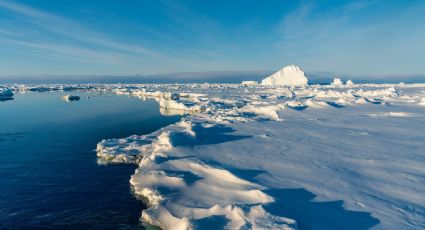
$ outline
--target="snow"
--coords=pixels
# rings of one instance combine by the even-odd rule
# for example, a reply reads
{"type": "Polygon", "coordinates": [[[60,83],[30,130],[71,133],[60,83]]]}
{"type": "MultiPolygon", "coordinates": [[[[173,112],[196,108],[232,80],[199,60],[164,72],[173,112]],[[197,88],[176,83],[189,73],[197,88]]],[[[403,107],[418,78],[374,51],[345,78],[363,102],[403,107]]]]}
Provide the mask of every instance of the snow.
{"type": "Polygon", "coordinates": [[[291,65],[285,67],[271,75],[267,77],[261,81],[261,85],[275,85],[296,86],[301,86],[306,85],[308,84],[308,80],[304,73],[299,66],[291,65]]]}
{"type": "MultiPolygon", "coordinates": [[[[425,84],[350,84],[339,87],[328,85],[307,85],[302,87],[258,85],[247,87],[241,84],[93,85],[94,91],[107,91],[143,99],[150,98],[159,101],[161,114],[185,114],[180,121],[149,134],[103,140],[98,143],[96,151],[100,164],[117,163],[136,164],[137,168],[129,180],[135,195],[142,197],[149,208],[142,210],[141,219],[143,223],[169,229],[367,229],[425,229],[425,152],[425,84]]],[[[61,87],[55,86],[42,86],[50,90],[61,87]]]]}
{"type": "Polygon", "coordinates": [[[0,101],[10,100],[13,99],[14,94],[11,89],[4,87],[0,85],[0,101]]]}
{"type": "Polygon", "coordinates": [[[410,113],[406,112],[385,112],[383,113],[376,113],[366,114],[367,116],[376,117],[409,117],[414,116],[410,113]]]}

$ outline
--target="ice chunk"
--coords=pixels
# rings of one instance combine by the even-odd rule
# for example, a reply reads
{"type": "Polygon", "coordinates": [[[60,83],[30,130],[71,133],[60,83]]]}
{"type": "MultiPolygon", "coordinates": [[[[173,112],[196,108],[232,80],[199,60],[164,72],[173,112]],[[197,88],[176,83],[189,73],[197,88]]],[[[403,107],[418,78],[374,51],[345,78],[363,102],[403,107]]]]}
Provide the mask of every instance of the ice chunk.
{"type": "Polygon", "coordinates": [[[179,114],[176,111],[180,110],[182,114],[187,113],[195,113],[201,111],[201,110],[200,106],[193,103],[188,102],[178,101],[170,99],[161,99],[159,102],[160,106],[163,110],[164,111],[172,111],[171,114],[179,114]]]}
{"type": "Polygon", "coordinates": [[[0,86],[0,101],[10,100],[13,99],[14,93],[8,88],[0,86]]]}

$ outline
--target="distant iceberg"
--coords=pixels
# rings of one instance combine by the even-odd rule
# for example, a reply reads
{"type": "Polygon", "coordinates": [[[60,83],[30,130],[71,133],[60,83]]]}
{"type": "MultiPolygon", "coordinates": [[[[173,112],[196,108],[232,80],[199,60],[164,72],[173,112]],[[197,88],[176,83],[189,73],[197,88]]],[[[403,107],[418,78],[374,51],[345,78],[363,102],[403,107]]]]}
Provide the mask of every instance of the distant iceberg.
{"type": "Polygon", "coordinates": [[[332,81],[331,85],[336,86],[342,86],[343,84],[342,80],[339,78],[334,78],[333,83],[332,81]]]}
{"type": "Polygon", "coordinates": [[[68,94],[68,95],[63,96],[62,99],[68,102],[72,101],[76,101],[80,100],[80,97],[78,96],[68,94]]]}
{"type": "Polygon", "coordinates": [[[14,93],[8,88],[0,86],[0,101],[12,100],[14,95],[14,93]]]}
{"type": "Polygon", "coordinates": [[[308,85],[308,80],[304,73],[304,71],[299,67],[295,65],[291,65],[285,67],[271,75],[267,77],[261,81],[261,85],[277,85],[296,86],[308,85]]]}

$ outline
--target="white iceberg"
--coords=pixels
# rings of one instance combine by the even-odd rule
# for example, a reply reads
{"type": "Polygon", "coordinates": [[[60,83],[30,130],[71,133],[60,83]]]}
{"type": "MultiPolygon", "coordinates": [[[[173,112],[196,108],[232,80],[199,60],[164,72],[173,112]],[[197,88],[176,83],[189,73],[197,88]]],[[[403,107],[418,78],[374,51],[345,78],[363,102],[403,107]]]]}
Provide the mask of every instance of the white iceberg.
{"type": "Polygon", "coordinates": [[[290,65],[285,67],[271,75],[261,81],[261,85],[274,85],[295,86],[299,86],[306,85],[308,84],[308,80],[303,71],[300,67],[294,65],[290,65]]]}

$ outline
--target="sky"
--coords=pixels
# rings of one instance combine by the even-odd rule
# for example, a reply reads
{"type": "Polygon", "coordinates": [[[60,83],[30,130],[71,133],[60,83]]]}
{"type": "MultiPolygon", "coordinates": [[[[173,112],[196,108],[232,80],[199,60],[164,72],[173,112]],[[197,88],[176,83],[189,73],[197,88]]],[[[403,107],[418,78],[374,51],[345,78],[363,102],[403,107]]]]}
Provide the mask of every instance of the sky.
{"type": "Polygon", "coordinates": [[[383,76],[425,75],[425,0],[402,0],[334,1],[256,0],[217,0],[211,1],[189,0],[162,1],[140,0],[60,0],[0,0],[0,76],[55,75],[138,75],[187,72],[226,71],[262,71],[277,70],[287,65],[294,64],[301,66],[306,72],[329,72],[337,74],[383,76]]]}

